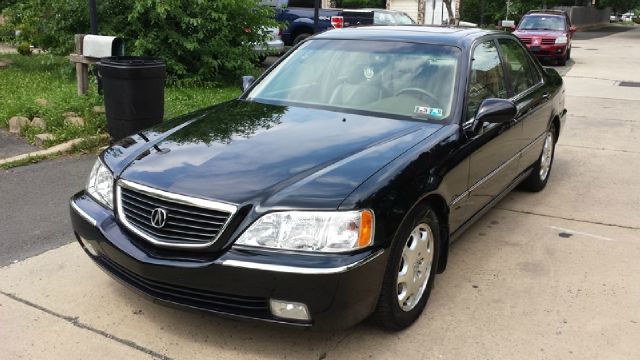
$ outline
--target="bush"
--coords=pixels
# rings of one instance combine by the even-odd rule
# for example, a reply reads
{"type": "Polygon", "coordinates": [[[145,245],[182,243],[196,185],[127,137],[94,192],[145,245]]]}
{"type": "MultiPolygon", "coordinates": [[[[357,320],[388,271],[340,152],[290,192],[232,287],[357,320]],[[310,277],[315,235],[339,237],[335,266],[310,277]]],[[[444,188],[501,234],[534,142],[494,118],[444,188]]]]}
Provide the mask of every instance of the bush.
{"type": "Polygon", "coordinates": [[[32,54],[32,51],[29,43],[23,42],[24,43],[20,43],[17,47],[17,52],[21,55],[28,56],[32,54]]]}
{"type": "Polygon", "coordinates": [[[640,18],[633,18],[632,21],[636,24],[640,24],[640,18]]]}
{"type": "MultiPolygon", "coordinates": [[[[254,59],[258,56],[252,51],[252,43],[264,41],[265,35],[258,31],[246,32],[246,28],[258,29],[269,26],[276,26],[272,8],[258,6],[258,0],[204,0],[200,1],[184,0],[98,0],[99,33],[119,36],[124,39],[127,52],[132,55],[161,56],[167,64],[170,80],[191,83],[211,83],[223,78],[252,72],[254,59]]],[[[53,54],[66,55],[73,51],[73,34],[89,32],[89,20],[86,0],[26,0],[15,4],[6,10],[11,25],[22,31],[22,38],[53,54]]]]}
{"type": "Polygon", "coordinates": [[[386,4],[386,0],[336,0],[336,6],[339,8],[349,8],[353,9],[364,8],[385,8],[386,4]]]}

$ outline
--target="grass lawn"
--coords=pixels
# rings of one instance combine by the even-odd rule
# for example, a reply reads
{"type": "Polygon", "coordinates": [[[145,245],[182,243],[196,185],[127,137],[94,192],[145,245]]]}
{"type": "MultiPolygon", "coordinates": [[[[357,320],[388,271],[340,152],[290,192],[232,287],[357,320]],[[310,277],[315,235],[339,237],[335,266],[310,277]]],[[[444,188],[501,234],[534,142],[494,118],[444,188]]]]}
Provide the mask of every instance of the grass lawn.
{"type": "MultiPolygon", "coordinates": [[[[12,63],[7,67],[0,68],[0,127],[8,127],[8,120],[13,116],[40,117],[46,122],[46,130],[26,127],[22,134],[32,143],[36,134],[45,132],[55,135],[55,140],[45,143],[46,147],[71,139],[104,133],[106,128],[106,119],[104,114],[93,112],[94,106],[103,106],[102,97],[97,94],[97,87],[93,76],[91,81],[89,95],[80,97],[76,94],[75,69],[65,57],[44,54],[25,56],[13,55],[0,55],[0,61],[12,63]],[[65,123],[63,113],[74,112],[85,120],[85,126],[80,127],[65,123]],[[37,99],[46,99],[46,105],[38,104],[37,99]]],[[[221,86],[219,87],[166,87],[165,92],[165,118],[171,118],[207,106],[232,99],[240,94],[239,86],[221,86]]]]}

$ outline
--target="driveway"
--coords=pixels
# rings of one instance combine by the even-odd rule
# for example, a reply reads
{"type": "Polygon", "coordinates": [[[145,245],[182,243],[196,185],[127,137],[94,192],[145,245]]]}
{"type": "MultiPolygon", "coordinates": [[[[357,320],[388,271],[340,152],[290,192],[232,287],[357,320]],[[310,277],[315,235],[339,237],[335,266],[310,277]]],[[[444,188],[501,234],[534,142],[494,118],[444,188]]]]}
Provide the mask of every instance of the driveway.
{"type": "MultiPolygon", "coordinates": [[[[554,168],[546,190],[537,194],[513,192],[453,244],[447,271],[439,277],[425,313],[414,326],[400,333],[388,333],[366,323],[347,330],[327,333],[311,332],[237,321],[155,305],[110,279],[91,263],[76,243],[67,244],[0,269],[0,346],[4,358],[54,358],[273,359],[537,359],[640,359],[640,184],[640,87],[619,87],[620,81],[640,81],[640,28],[622,32],[606,32],[598,36],[576,37],[572,54],[574,65],[566,69],[568,122],[558,143],[554,168]]],[[[46,210],[33,217],[33,226],[58,212],[66,216],[67,201],[50,198],[39,202],[46,210]]],[[[64,182],[74,188],[54,189],[66,196],[80,187],[85,175],[78,174],[78,183],[64,182]]],[[[62,242],[74,240],[68,229],[62,242]]],[[[25,185],[38,174],[24,175],[25,185]]],[[[48,171],[65,168],[62,162],[48,171]]],[[[43,187],[51,185],[44,181],[33,185],[43,187]]],[[[2,234],[7,226],[2,219],[2,234]]]]}

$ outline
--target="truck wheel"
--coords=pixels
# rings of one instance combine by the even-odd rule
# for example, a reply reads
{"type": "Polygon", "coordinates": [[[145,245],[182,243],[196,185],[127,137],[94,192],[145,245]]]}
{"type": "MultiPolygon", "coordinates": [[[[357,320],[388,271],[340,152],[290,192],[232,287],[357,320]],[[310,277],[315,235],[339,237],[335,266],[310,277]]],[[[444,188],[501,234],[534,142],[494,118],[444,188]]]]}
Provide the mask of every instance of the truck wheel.
{"type": "Polygon", "coordinates": [[[384,278],[381,292],[373,318],[378,324],[389,330],[398,331],[408,327],[416,321],[424,310],[432,289],[437,268],[437,262],[439,251],[440,232],[438,219],[433,209],[427,206],[419,206],[401,226],[391,248],[391,253],[384,278]]]}
{"type": "Polygon", "coordinates": [[[312,35],[308,33],[302,33],[298,35],[297,35],[294,40],[293,42],[293,46],[295,46],[299,43],[303,41],[312,35]]]}

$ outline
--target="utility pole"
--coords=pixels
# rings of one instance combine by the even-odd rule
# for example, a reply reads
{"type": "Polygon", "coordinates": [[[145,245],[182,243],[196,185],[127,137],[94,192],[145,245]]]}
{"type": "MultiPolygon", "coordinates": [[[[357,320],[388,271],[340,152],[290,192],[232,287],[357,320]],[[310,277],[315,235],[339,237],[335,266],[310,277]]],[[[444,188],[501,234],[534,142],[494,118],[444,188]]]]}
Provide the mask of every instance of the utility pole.
{"type": "Polygon", "coordinates": [[[511,5],[511,1],[509,0],[507,0],[506,3],[506,15],[505,20],[510,20],[508,19],[509,15],[509,6],[511,5]]]}
{"type": "Polygon", "coordinates": [[[455,15],[454,24],[452,25],[458,26],[460,22],[461,18],[461,1],[463,0],[454,0],[455,2],[455,15]]]}
{"type": "Polygon", "coordinates": [[[435,23],[435,14],[436,4],[436,0],[431,0],[432,2],[432,11],[431,24],[434,25],[435,23]]]}
{"type": "Polygon", "coordinates": [[[319,16],[320,0],[315,0],[314,9],[314,33],[318,33],[319,31],[319,16]]]}
{"type": "Polygon", "coordinates": [[[88,4],[90,23],[90,28],[91,34],[96,35],[98,34],[98,26],[97,15],[96,4],[96,0],[88,0],[88,4]]]}

